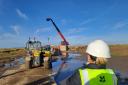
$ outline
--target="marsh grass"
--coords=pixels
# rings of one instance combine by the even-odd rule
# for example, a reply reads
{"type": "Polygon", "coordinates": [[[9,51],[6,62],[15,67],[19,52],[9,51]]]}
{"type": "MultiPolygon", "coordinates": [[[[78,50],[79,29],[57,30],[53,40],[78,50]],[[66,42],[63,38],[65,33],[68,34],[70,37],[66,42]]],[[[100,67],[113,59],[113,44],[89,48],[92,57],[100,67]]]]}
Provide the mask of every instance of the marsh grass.
{"type": "MultiPolygon", "coordinates": [[[[112,45],[108,46],[110,47],[111,56],[113,57],[117,57],[115,56],[120,57],[128,57],[128,44],[123,44],[121,45],[112,45]]],[[[81,53],[85,53],[86,47],[88,46],[71,46],[70,49],[70,51],[77,51],[81,53]]]]}
{"type": "Polygon", "coordinates": [[[111,45],[110,47],[111,55],[114,57],[118,56],[119,57],[128,57],[128,45],[111,45]]]}
{"type": "MultiPolygon", "coordinates": [[[[26,56],[26,50],[23,48],[8,48],[6,49],[0,49],[0,61],[6,59],[10,59],[22,56],[26,56]]],[[[126,44],[122,45],[110,45],[110,47],[111,55],[114,57],[118,56],[116,57],[128,57],[128,44],[124,45],[126,44]]],[[[88,46],[70,46],[69,49],[71,51],[76,51],[81,53],[85,53],[86,47],[88,46]]]]}
{"type": "Polygon", "coordinates": [[[14,58],[22,56],[26,56],[26,52],[24,48],[9,48],[7,49],[0,49],[0,61],[13,59],[14,58]]]}

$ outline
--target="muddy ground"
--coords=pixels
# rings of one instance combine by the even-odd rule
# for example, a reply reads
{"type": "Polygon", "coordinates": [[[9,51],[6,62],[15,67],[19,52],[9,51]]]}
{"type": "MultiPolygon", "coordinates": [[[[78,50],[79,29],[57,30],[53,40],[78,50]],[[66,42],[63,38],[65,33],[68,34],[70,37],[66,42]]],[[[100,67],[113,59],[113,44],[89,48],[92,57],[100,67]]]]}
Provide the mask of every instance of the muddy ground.
{"type": "Polygon", "coordinates": [[[0,85],[52,85],[49,83],[52,83],[48,80],[50,80],[50,78],[48,74],[51,74],[51,70],[45,69],[43,67],[39,67],[31,69],[27,69],[26,70],[25,65],[21,65],[20,68],[13,68],[6,71],[5,72],[0,79],[0,85]]]}
{"type": "Polygon", "coordinates": [[[119,72],[123,75],[122,76],[126,77],[125,76],[128,78],[128,57],[111,57],[113,58],[109,59],[108,64],[108,68],[111,68],[118,72],[119,72]]]}
{"type": "MultiPolygon", "coordinates": [[[[7,71],[3,71],[2,77],[0,79],[0,85],[51,85],[50,81],[49,81],[50,79],[49,74],[53,73],[52,72],[52,70],[48,70],[43,68],[45,67],[40,67],[34,68],[29,70],[25,68],[25,64],[23,64],[23,65],[9,69],[4,69],[7,71]]],[[[127,75],[126,75],[128,71],[127,67],[128,65],[127,63],[128,57],[116,57],[118,58],[113,57],[113,58],[109,60],[109,62],[108,67],[117,70],[115,71],[119,70],[121,73],[125,74],[125,77],[128,77],[127,75]],[[122,61],[126,62],[124,63],[120,62],[122,61]],[[125,67],[127,68],[124,68],[125,67]]],[[[75,58],[81,59],[81,57],[77,57],[75,58]]],[[[122,83],[121,85],[123,85],[122,83]]]]}
{"type": "MultiPolygon", "coordinates": [[[[11,74],[9,75],[5,75],[4,77],[0,78],[0,85],[21,85],[25,84],[30,85],[35,85],[36,82],[40,83],[40,81],[45,81],[42,83],[47,83],[47,80],[49,80],[49,78],[47,74],[51,73],[51,71],[49,70],[46,71],[45,69],[41,67],[35,68],[31,70],[27,70],[26,71],[25,66],[21,66],[20,68],[18,67],[19,68],[14,68],[7,71],[4,71],[8,69],[6,69],[0,68],[0,73],[3,74],[11,74]],[[16,70],[19,69],[21,70],[16,70]],[[7,73],[3,73],[6,72],[7,72],[7,73]],[[11,73],[8,72],[13,72],[11,73]]],[[[128,45],[113,45],[115,46],[111,46],[112,57],[113,58],[109,59],[107,67],[110,68],[114,69],[116,71],[121,73],[121,75],[125,76],[123,77],[128,77],[128,67],[127,69],[128,65],[128,45]]],[[[16,51],[18,50],[11,50],[14,52],[4,50],[4,51],[2,52],[0,52],[2,56],[4,56],[4,54],[2,53],[5,52],[6,56],[7,57],[1,57],[0,55],[0,62],[1,60],[3,64],[4,63],[4,59],[7,60],[4,58],[9,57],[9,53],[13,54],[12,55],[13,60],[16,57],[20,56],[20,54],[24,56],[27,55],[24,53],[26,53],[24,49],[23,50],[19,49],[19,53],[16,51]],[[14,53],[18,54],[15,56],[14,53]]],[[[70,51],[75,51],[78,52],[82,53],[83,57],[84,55],[84,54],[86,47],[83,47],[82,45],[82,47],[72,48],[72,50],[71,49],[70,47],[70,51]]]]}

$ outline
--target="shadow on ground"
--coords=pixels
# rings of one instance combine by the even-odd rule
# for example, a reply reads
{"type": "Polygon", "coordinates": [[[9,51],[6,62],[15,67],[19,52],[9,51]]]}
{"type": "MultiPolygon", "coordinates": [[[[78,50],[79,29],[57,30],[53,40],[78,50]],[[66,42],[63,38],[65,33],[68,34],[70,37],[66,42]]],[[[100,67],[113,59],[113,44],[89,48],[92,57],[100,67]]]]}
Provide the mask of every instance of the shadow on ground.
{"type": "Polygon", "coordinates": [[[43,78],[42,78],[38,80],[25,84],[26,85],[52,85],[52,83],[55,83],[50,81],[51,80],[50,77],[45,77],[43,78]]]}

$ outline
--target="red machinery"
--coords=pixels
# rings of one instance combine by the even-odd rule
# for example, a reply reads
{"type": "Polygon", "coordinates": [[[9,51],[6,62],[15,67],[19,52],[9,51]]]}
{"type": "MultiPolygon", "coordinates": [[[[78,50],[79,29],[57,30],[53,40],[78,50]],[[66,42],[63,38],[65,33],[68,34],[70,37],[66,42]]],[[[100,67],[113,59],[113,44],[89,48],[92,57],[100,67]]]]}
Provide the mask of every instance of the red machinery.
{"type": "Polygon", "coordinates": [[[61,51],[67,51],[68,50],[68,46],[69,44],[59,29],[55,23],[51,18],[48,18],[45,20],[49,21],[53,22],[52,23],[55,27],[58,33],[62,39],[64,41],[61,41],[60,50],[61,51]]]}

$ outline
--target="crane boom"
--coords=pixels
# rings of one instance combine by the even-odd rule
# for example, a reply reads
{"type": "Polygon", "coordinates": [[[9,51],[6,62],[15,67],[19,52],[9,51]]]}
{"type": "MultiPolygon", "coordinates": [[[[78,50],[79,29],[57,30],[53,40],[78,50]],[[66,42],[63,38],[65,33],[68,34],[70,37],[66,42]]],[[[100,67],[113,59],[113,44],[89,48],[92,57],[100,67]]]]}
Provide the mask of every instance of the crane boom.
{"type": "Polygon", "coordinates": [[[53,22],[52,23],[55,27],[58,33],[64,42],[65,45],[69,45],[69,44],[59,29],[55,23],[51,18],[48,18],[45,20],[49,21],[53,22]]]}

